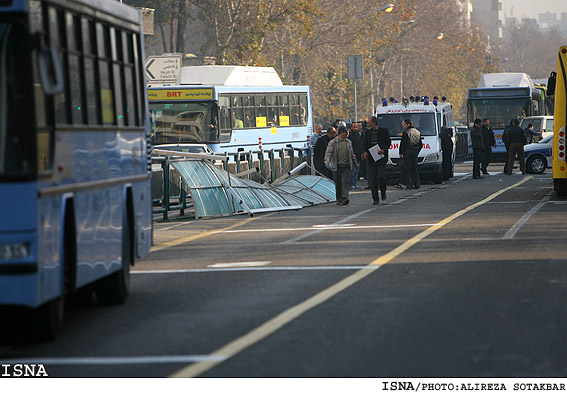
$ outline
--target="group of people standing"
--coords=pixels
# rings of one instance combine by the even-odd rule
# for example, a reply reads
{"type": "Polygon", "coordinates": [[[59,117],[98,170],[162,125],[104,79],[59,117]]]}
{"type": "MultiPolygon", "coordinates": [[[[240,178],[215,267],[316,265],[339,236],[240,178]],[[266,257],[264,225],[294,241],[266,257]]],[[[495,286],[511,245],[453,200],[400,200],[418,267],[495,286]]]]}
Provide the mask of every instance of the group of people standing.
{"type": "MultiPolygon", "coordinates": [[[[511,175],[514,167],[514,161],[518,158],[520,169],[524,176],[526,173],[526,165],[524,149],[525,145],[536,141],[542,133],[534,131],[533,124],[529,124],[527,129],[521,128],[519,119],[512,119],[509,126],[505,128],[502,136],[502,140],[505,145],[507,154],[503,172],[508,175],[511,175]]],[[[473,151],[473,179],[482,179],[481,173],[488,176],[487,166],[491,161],[492,147],[496,147],[496,143],[493,130],[490,126],[490,122],[487,118],[482,121],[480,119],[476,119],[471,129],[470,134],[473,151]]]]}
{"type": "MultiPolygon", "coordinates": [[[[349,130],[344,122],[337,122],[328,128],[326,134],[322,134],[322,125],[316,125],[314,134],[311,139],[311,143],[314,148],[314,163],[316,171],[325,176],[334,180],[336,189],[336,205],[349,205],[349,189],[358,188],[357,183],[361,166],[365,167],[366,174],[374,205],[378,205],[382,201],[387,199],[386,165],[391,142],[389,130],[378,125],[378,118],[374,115],[367,120],[365,127],[359,122],[353,123],[349,130]]],[[[401,123],[404,130],[400,144],[400,157],[404,161],[405,176],[407,188],[420,188],[420,182],[417,158],[422,147],[421,136],[420,132],[414,127],[411,119],[406,119],[401,123]]]]}
{"type": "Polygon", "coordinates": [[[488,175],[488,166],[491,161],[492,155],[492,148],[497,146],[493,130],[491,129],[489,119],[484,119],[482,122],[480,119],[476,119],[473,124],[470,133],[471,142],[473,151],[473,179],[482,179],[481,171],[483,175],[488,175]]]}

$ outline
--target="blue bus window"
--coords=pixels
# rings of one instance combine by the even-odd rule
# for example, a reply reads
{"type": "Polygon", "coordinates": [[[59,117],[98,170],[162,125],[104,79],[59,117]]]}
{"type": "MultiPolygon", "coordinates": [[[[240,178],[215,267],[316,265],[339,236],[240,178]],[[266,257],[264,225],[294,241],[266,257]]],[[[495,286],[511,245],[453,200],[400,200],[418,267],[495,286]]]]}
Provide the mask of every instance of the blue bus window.
{"type": "Polygon", "coordinates": [[[242,97],[238,96],[232,96],[231,99],[231,106],[234,107],[242,107],[242,97]]]}
{"type": "Polygon", "coordinates": [[[266,96],[262,96],[264,95],[260,96],[256,96],[255,101],[256,99],[256,107],[265,107],[266,105],[266,96]]]}
{"type": "Polygon", "coordinates": [[[254,97],[252,96],[244,96],[243,98],[243,102],[245,107],[254,107],[254,97]]]}

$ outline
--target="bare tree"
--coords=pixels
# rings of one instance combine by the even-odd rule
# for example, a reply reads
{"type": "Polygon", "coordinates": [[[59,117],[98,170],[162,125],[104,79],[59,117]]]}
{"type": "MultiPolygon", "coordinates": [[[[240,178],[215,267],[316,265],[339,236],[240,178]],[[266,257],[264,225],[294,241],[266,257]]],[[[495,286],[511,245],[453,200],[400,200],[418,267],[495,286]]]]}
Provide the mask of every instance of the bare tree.
{"type": "Polygon", "coordinates": [[[504,70],[511,72],[524,72],[535,78],[546,78],[556,67],[556,51],[567,39],[566,35],[557,29],[541,30],[535,22],[528,20],[523,20],[520,22],[513,21],[507,25],[504,32],[503,58],[504,70]]]}

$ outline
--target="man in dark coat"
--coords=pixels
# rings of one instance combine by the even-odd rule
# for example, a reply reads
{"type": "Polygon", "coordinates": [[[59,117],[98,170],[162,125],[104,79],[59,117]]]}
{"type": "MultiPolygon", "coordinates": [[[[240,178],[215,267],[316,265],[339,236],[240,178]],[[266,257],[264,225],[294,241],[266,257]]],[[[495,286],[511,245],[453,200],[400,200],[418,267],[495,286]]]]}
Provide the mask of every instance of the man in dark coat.
{"type": "Polygon", "coordinates": [[[539,141],[541,139],[542,135],[541,129],[540,131],[535,131],[534,129],[534,125],[531,123],[529,123],[527,128],[525,128],[525,130],[527,138],[527,144],[535,143],[539,141]]]}
{"type": "Polygon", "coordinates": [[[510,145],[508,158],[507,165],[507,175],[511,175],[514,167],[514,162],[517,154],[520,167],[522,174],[526,175],[526,168],[524,147],[527,141],[527,137],[524,129],[519,126],[519,120],[515,118],[512,122],[512,126],[509,130],[509,137],[510,145]]]}
{"type": "Polygon", "coordinates": [[[379,204],[378,186],[380,186],[382,201],[386,200],[386,195],[387,185],[385,176],[386,174],[385,167],[388,160],[388,154],[391,144],[389,132],[387,128],[378,127],[378,122],[377,117],[373,116],[370,120],[369,128],[365,132],[362,144],[362,158],[366,160],[366,167],[368,183],[372,192],[373,204],[375,205],[379,204]],[[379,160],[375,161],[369,150],[378,145],[377,150],[378,154],[382,156],[379,160]]]}
{"type": "Polygon", "coordinates": [[[331,171],[326,167],[324,163],[325,155],[329,141],[336,137],[336,129],[331,125],[327,130],[326,134],[319,137],[314,147],[314,165],[317,172],[330,179],[333,179],[333,175],[331,171]]]}
{"type": "Polygon", "coordinates": [[[509,131],[510,129],[513,125],[513,120],[511,120],[509,126],[506,126],[503,132],[502,139],[503,142],[506,150],[505,163],[503,171],[504,174],[507,174],[508,160],[509,150],[510,146],[510,142],[509,137],[510,139],[509,131]]]}
{"type": "Polygon", "coordinates": [[[470,131],[470,135],[473,152],[473,179],[482,179],[480,173],[481,169],[480,168],[482,157],[483,152],[485,147],[483,137],[481,126],[481,120],[476,118],[470,131]]]}
{"type": "Polygon", "coordinates": [[[450,179],[453,175],[453,161],[452,163],[454,146],[452,136],[453,138],[453,129],[449,127],[442,127],[440,135],[441,140],[442,156],[442,172],[443,180],[446,181],[450,179]]]}
{"type": "Polygon", "coordinates": [[[490,122],[489,119],[484,119],[483,124],[481,128],[483,137],[484,148],[482,156],[481,168],[483,175],[489,175],[487,168],[491,160],[492,154],[492,147],[496,147],[496,142],[493,130],[490,126],[490,122]]]}
{"type": "MultiPolygon", "coordinates": [[[[362,140],[361,133],[362,127],[361,123],[356,122],[352,124],[350,132],[348,137],[352,144],[356,159],[357,164],[360,164],[361,160],[362,148],[362,140]]],[[[350,179],[349,184],[349,189],[359,189],[357,182],[359,178],[359,169],[355,166],[352,170],[350,179]]]]}
{"type": "Polygon", "coordinates": [[[401,123],[404,130],[400,143],[399,152],[400,158],[403,159],[405,173],[405,177],[407,185],[406,188],[409,189],[413,188],[418,189],[420,188],[420,178],[418,170],[418,157],[422,147],[421,134],[418,129],[414,127],[412,119],[408,118],[401,123]]]}

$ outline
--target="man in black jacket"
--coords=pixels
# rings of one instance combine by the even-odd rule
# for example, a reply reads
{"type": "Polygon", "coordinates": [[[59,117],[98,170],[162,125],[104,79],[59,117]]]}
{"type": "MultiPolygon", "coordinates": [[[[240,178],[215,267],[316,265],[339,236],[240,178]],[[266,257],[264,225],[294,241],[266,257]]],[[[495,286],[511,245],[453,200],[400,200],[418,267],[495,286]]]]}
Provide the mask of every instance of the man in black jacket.
{"type": "Polygon", "coordinates": [[[483,137],[484,146],[484,150],[482,155],[481,170],[484,175],[489,175],[487,168],[491,160],[492,154],[492,147],[496,147],[496,142],[493,130],[490,126],[490,122],[489,119],[484,119],[483,124],[481,128],[483,137]]]}
{"type": "Polygon", "coordinates": [[[481,123],[482,123],[480,119],[475,119],[473,126],[470,131],[470,135],[473,152],[473,179],[481,179],[480,171],[480,167],[482,158],[482,154],[485,146],[484,145],[483,136],[481,127],[481,123]]]}
{"type": "MultiPolygon", "coordinates": [[[[361,164],[362,144],[362,138],[360,133],[362,129],[361,123],[356,122],[351,125],[351,129],[348,137],[352,144],[353,148],[356,158],[357,164],[361,164]]],[[[359,178],[359,169],[355,166],[352,170],[349,185],[349,189],[359,189],[357,182],[359,178]]]]}
{"type": "Polygon", "coordinates": [[[333,179],[333,175],[331,171],[325,166],[324,161],[325,155],[329,141],[336,137],[336,129],[331,125],[327,130],[326,134],[319,137],[314,147],[314,165],[317,172],[330,179],[333,179]]]}
{"type": "Polygon", "coordinates": [[[386,195],[387,185],[385,175],[385,166],[388,160],[388,154],[391,144],[389,132],[387,128],[378,127],[378,121],[376,116],[372,116],[370,120],[369,128],[366,130],[362,144],[362,158],[366,160],[366,167],[368,183],[372,192],[373,204],[375,205],[379,204],[378,186],[380,186],[382,201],[386,200],[386,195]],[[370,149],[376,146],[377,145],[377,153],[382,156],[379,160],[375,161],[370,152],[370,149]]]}
{"type": "Polygon", "coordinates": [[[453,138],[453,129],[449,127],[442,127],[440,134],[442,153],[442,176],[444,181],[449,180],[453,175],[453,152],[454,146],[452,136],[453,138]]]}
{"type": "Polygon", "coordinates": [[[509,137],[510,145],[507,166],[507,175],[511,175],[514,167],[514,162],[517,154],[522,174],[526,175],[526,168],[524,146],[527,140],[526,134],[524,129],[519,126],[519,120],[515,118],[512,122],[512,126],[509,130],[509,137]]]}

